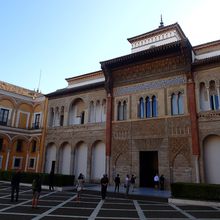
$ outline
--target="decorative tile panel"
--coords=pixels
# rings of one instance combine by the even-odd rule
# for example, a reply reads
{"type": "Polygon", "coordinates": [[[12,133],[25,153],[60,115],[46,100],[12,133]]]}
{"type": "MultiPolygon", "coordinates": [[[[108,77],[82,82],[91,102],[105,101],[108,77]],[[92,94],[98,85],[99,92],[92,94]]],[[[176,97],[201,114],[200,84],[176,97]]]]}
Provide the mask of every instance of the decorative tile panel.
{"type": "Polygon", "coordinates": [[[177,76],[172,78],[155,81],[150,82],[146,82],[141,84],[131,86],[115,88],[114,91],[114,96],[120,96],[128,94],[132,94],[148,90],[166,88],[172,86],[174,86],[184,84],[186,83],[186,78],[183,76],[177,76]]]}

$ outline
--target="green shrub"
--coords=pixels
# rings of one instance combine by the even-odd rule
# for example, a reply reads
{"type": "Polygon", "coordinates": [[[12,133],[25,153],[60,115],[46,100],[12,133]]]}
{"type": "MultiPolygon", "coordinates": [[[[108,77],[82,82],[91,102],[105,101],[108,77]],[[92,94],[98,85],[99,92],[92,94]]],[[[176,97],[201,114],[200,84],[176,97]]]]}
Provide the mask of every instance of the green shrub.
{"type": "MultiPolygon", "coordinates": [[[[21,172],[21,182],[24,183],[32,183],[33,180],[37,174],[39,174],[41,178],[43,186],[44,185],[49,185],[49,174],[45,173],[35,173],[25,172],[21,172]]],[[[54,186],[61,186],[59,187],[66,186],[73,186],[74,180],[74,176],[72,175],[67,175],[55,174],[54,177],[54,186]]],[[[15,173],[12,171],[0,171],[0,180],[5,181],[11,181],[12,174],[15,173]]]]}
{"type": "Polygon", "coordinates": [[[194,183],[172,183],[171,186],[171,193],[173,198],[180,198],[197,200],[214,201],[220,201],[220,185],[218,184],[214,184],[194,183]]]}

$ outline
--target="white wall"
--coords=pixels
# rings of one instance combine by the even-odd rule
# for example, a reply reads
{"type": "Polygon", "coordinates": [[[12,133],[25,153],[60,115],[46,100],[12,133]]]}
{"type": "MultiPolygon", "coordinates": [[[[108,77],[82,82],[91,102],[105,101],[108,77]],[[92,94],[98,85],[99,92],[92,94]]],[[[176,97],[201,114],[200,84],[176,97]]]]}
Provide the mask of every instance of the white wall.
{"type": "Polygon", "coordinates": [[[81,172],[86,178],[87,168],[87,160],[88,148],[86,144],[85,143],[81,143],[76,149],[75,154],[75,160],[74,169],[74,173],[76,177],[77,179],[79,175],[81,172]]]}
{"type": "Polygon", "coordinates": [[[105,168],[106,164],[105,165],[106,158],[105,153],[106,155],[105,147],[104,143],[100,142],[99,142],[93,147],[92,152],[92,179],[100,179],[102,177],[105,172],[105,168]]]}
{"type": "Polygon", "coordinates": [[[70,175],[70,170],[71,154],[71,148],[69,144],[65,144],[67,145],[63,146],[60,152],[60,159],[59,163],[60,167],[60,173],[63,174],[70,175]]]}
{"type": "Polygon", "coordinates": [[[211,136],[207,138],[204,143],[204,151],[205,177],[207,183],[218,184],[220,184],[220,171],[219,173],[220,161],[219,157],[220,155],[220,137],[218,136],[211,136]]]}
{"type": "Polygon", "coordinates": [[[49,173],[51,170],[52,161],[56,161],[56,148],[55,144],[53,145],[51,145],[47,146],[46,154],[46,158],[45,171],[47,173],[49,173]]]}

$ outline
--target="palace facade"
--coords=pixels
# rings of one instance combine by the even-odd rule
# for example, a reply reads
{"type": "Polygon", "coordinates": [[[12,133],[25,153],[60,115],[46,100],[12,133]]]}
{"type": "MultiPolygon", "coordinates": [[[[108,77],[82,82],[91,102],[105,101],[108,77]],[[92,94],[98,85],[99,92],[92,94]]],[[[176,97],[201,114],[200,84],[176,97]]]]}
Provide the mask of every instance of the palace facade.
{"type": "Polygon", "coordinates": [[[111,183],[116,174],[120,174],[122,181],[127,174],[133,174],[137,176],[137,185],[143,187],[153,187],[153,177],[156,173],[163,174],[166,179],[166,188],[169,188],[171,182],[193,182],[220,183],[220,175],[218,171],[220,151],[220,40],[193,47],[178,23],[166,26],[161,22],[160,26],[155,30],[127,39],[131,45],[131,54],[100,62],[101,70],[66,79],[68,84],[66,88],[60,89],[46,95],[46,98],[39,95],[34,99],[20,94],[15,94],[9,91],[1,93],[0,110],[1,134],[1,166],[5,169],[14,168],[20,158],[20,163],[25,170],[33,169],[49,173],[52,169],[61,174],[69,174],[77,176],[83,172],[88,182],[98,182],[105,172],[109,175],[111,183]],[[39,114],[41,123],[45,129],[32,129],[31,125],[36,122],[39,114]],[[17,151],[21,139],[25,145],[22,153],[17,151]],[[37,148],[36,152],[32,152],[33,145],[37,148]],[[35,159],[30,162],[30,158],[35,159]]]}
{"type": "Polygon", "coordinates": [[[0,81],[0,170],[18,170],[29,172],[41,172],[44,156],[44,145],[43,145],[45,133],[46,117],[45,113],[47,105],[45,96],[39,93],[4,82],[0,81]]]}
{"type": "Polygon", "coordinates": [[[157,173],[165,175],[167,188],[171,182],[183,181],[188,182],[197,182],[220,183],[220,177],[218,173],[220,149],[220,96],[219,92],[220,78],[220,40],[193,47],[184,33],[178,23],[166,26],[162,23],[157,29],[128,39],[132,47],[131,54],[100,62],[102,70],[67,79],[68,84],[67,88],[59,90],[47,95],[48,99],[48,130],[46,138],[46,152],[45,171],[49,172],[52,166],[55,167],[56,172],[77,175],[81,172],[85,175],[88,181],[98,181],[103,173],[107,173],[112,181],[117,172],[123,179],[126,174],[136,174],[139,186],[153,187],[153,176],[157,173]]]}

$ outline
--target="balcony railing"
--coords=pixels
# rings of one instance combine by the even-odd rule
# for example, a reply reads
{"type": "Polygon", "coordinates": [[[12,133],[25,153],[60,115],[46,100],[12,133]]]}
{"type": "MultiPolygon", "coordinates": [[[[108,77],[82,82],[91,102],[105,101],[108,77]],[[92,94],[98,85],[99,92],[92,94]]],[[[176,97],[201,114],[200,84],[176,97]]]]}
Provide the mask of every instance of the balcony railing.
{"type": "Polygon", "coordinates": [[[32,123],[32,129],[40,129],[40,123],[32,123]]]}

